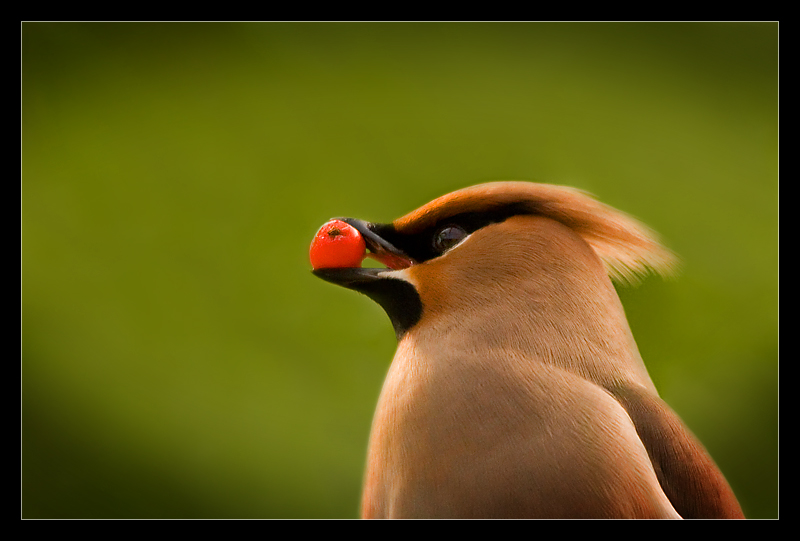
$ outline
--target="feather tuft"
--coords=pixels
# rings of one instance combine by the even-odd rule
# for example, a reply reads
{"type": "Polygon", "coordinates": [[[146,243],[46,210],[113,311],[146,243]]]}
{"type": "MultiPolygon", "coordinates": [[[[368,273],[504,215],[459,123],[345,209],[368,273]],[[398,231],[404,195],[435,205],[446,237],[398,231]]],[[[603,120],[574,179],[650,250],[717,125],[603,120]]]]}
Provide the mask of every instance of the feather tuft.
{"type": "Polygon", "coordinates": [[[398,230],[410,232],[418,231],[449,217],[468,212],[488,212],[510,207],[518,209],[520,214],[526,213],[544,216],[560,222],[574,230],[592,247],[605,266],[610,277],[621,284],[637,284],[642,277],[652,272],[667,277],[677,272],[679,265],[678,258],[660,243],[655,233],[646,226],[628,215],[598,201],[588,193],[575,188],[527,182],[510,181],[487,183],[459,190],[440,197],[394,222],[398,230]]]}

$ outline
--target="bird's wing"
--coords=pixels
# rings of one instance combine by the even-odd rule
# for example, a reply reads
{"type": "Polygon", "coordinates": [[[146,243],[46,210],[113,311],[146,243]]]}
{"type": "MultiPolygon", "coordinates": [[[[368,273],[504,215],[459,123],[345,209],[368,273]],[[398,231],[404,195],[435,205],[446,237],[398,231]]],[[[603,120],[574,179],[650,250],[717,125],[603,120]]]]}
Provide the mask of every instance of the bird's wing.
{"type": "Polygon", "coordinates": [[[642,389],[627,387],[609,389],[629,414],[653,464],[658,479],[664,491],[678,513],[684,518],[744,518],[740,505],[726,480],[706,450],[668,405],[659,398],[642,389]]]}

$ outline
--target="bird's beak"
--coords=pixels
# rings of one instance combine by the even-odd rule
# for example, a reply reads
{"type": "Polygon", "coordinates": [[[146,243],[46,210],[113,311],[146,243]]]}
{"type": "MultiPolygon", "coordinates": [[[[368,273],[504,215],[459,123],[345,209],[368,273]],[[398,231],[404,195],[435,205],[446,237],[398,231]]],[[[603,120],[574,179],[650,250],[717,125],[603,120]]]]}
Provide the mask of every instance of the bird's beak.
{"type": "MultiPolygon", "coordinates": [[[[361,234],[368,250],[367,256],[380,262],[392,270],[400,270],[416,265],[416,261],[375,232],[376,226],[369,222],[352,218],[336,218],[354,227],[361,234]]],[[[348,268],[324,268],[313,270],[314,275],[335,284],[352,289],[360,290],[365,284],[380,279],[379,275],[388,270],[383,268],[372,268],[350,267],[348,268]]]]}
{"type": "Polygon", "coordinates": [[[367,256],[380,262],[389,268],[394,270],[398,270],[410,267],[417,263],[412,258],[380,236],[374,230],[374,225],[366,221],[350,218],[340,218],[338,219],[354,227],[361,234],[365,241],[368,252],[367,256]]]}

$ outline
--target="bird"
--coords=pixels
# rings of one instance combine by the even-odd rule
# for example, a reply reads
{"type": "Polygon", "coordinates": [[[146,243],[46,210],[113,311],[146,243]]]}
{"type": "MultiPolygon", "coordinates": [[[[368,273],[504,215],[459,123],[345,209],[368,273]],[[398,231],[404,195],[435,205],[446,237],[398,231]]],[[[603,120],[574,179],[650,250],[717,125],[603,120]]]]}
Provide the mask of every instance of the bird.
{"type": "Polygon", "coordinates": [[[521,181],[494,181],[450,192],[389,223],[375,223],[353,218],[338,218],[363,237],[365,255],[381,262],[385,267],[336,266],[312,269],[317,277],[368,296],[387,312],[398,342],[379,396],[370,431],[360,511],[362,518],[543,519],[745,518],[737,498],[709,453],[659,394],[645,367],[613,283],[635,284],[649,274],[671,275],[678,266],[678,258],[642,223],[576,188],[521,181]]]}

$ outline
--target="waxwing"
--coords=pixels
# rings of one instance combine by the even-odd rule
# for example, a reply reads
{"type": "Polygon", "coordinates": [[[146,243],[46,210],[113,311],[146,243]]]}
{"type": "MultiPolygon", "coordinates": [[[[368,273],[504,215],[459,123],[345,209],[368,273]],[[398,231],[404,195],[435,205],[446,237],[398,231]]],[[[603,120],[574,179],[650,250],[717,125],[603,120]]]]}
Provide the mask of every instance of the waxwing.
{"type": "Polygon", "coordinates": [[[361,511],[363,518],[745,518],[731,488],[705,449],[658,394],[646,370],[611,279],[629,283],[651,271],[667,275],[677,262],[645,226],[576,189],[524,182],[496,182],[469,187],[443,196],[386,225],[341,217],[385,269],[333,264],[313,271],[320,278],[365,294],[385,308],[399,341],[379,398],[370,435],[361,511]]]}

